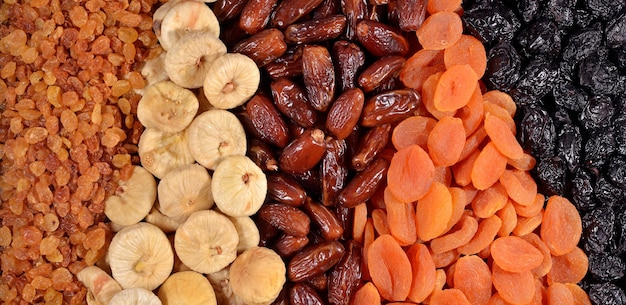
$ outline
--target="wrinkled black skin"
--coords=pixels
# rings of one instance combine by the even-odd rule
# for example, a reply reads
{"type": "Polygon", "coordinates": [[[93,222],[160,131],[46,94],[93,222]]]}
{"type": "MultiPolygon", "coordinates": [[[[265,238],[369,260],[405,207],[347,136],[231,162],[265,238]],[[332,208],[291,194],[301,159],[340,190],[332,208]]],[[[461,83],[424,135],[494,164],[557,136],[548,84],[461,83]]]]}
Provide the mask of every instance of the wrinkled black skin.
{"type": "Polygon", "coordinates": [[[590,258],[589,271],[581,285],[588,293],[593,304],[626,305],[625,283],[626,253],[626,2],[610,0],[463,0],[465,32],[476,36],[484,43],[488,56],[487,70],[483,79],[488,89],[502,90],[512,95],[518,106],[516,117],[518,139],[525,151],[537,158],[537,165],[531,172],[538,184],[540,191],[547,195],[562,195],[569,199],[582,214],[583,234],[579,245],[590,258]]]}

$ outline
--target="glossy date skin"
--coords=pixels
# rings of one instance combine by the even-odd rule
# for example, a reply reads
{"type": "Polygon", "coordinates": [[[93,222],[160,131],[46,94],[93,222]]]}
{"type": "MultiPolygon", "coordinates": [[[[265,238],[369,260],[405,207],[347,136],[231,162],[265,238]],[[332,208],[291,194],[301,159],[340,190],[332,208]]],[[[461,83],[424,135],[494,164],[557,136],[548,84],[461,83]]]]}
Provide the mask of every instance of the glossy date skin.
{"type": "Polygon", "coordinates": [[[293,24],[287,27],[284,33],[286,41],[291,43],[304,44],[318,43],[321,42],[339,37],[344,31],[346,27],[346,17],[342,15],[334,15],[321,19],[317,19],[306,21],[301,23],[293,24]]]}
{"type": "Polygon", "coordinates": [[[361,266],[362,260],[361,248],[357,242],[353,240],[349,240],[345,246],[346,252],[339,262],[332,269],[328,277],[328,300],[330,304],[341,305],[348,305],[352,296],[359,287],[362,274],[361,266]]]}
{"type": "Polygon", "coordinates": [[[419,94],[413,90],[409,89],[398,89],[379,94],[369,99],[364,106],[361,122],[362,125],[368,127],[373,127],[379,125],[396,122],[411,116],[421,102],[421,98],[419,94]]]}
{"type": "Polygon", "coordinates": [[[264,204],[258,212],[259,217],[268,223],[283,231],[287,234],[295,236],[306,236],[310,230],[310,219],[306,213],[299,209],[286,204],[276,203],[272,203],[270,204],[264,204]]]}
{"type": "Polygon", "coordinates": [[[326,142],[326,151],[320,165],[321,197],[321,201],[324,206],[334,206],[337,202],[337,196],[345,186],[348,175],[347,158],[347,147],[345,141],[331,138],[328,138],[326,142]]]}
{"type": "Polygon", "coordinates": [[[325,136],[323,131],[319,129],[311,129],[307,130],[283,149],[279,159],[279,166],[285,173],[301,173],[313,168],[323,157],[325,150],[325,144],[324,140],[325,136]]]}
{"type": "Polygon", "coordinates": [[[271,173],[267,174],[268,197],[273,200],[296,207],[302,206],[307,198],[306,190],[291,176],[281,172],[271,173]]]}
{"type": "Polygon", "coordinates": [[[290,138],[287,126],[284,120],[270,99],[261,95],[255,95],[250,99],[246,105],[246,111],[253,127],[255,128],[256,132],[260,139],[266,141],[279,147],[285,147],[289,142],[290,138]]]}
{"type": "Polygon", "coordinates": [[[276,106],[281,113],[292,120],[299,125],[305,128],[311,127],[317,123],[318,119],[318,114],[308,101],[305,91],[301,87],[291,80],[286,78],[280,78],[270,83],[271,90],[273,99],[276,106]]]}
{"type": "Polygon", "coordinates": [[[328,112],[326,120],[326,129],[337,139],[342,140],[348,137],[360,119],[364,104],[364,93],[358,88],[351,88],[342,93],[332,104],[328,112]]]}
{"type": "Polygon", "coordinates": [[[358,171],[364,170],[375,157],[386,147],[391,135],[392,129],[391,124],[383,124],[372,128],[366,132],[362,140],[359,144],[357,152],[352,159],[352,167],[358,171]]]}
{"type": "Polygon", "coordinates": [[[335,72],[333,63],[329,51],[323,46],[312,45],[304,47],[302,58],[303,72],[303,78],[309,102],[318,112],[326,112],[328,109],[335,95],[335,72]]]}
{"type": "Polygon", "coordinates": [[[307,198],[303,206],[304,209],[311,219],[313,223],[320,232],[324,239],[329,240],[335,240],[342,236],[343,230],[341,224],[333,212],[323,205],[319,203],[315,202],[310,198],[307,198]]]}
{"type": "Polygon", "coordinates": [[[244,54],[254,60],[258,67],[262,67],[280,57],[286,52],[287,48],[283,33],[277,29],[268,29],[261,31],[238,43],[234,46],[232,52],[244,54]]]}
{"type": "Polygon", "coordinates": [[[389,166],[389,163],[386,159],[378,158],[373,161],[362,171],[357,174],[340,193],[338,199],[340,204],[346,207],[353,207],[369,199],[379,186],[386,178],[387,171],[389,166]]]}
{"type": "Polygon", "coordinates": [[[288,263],[287,268],[287,274],[289,279],[293,282],[301,282],[323,273],[332,268],[341,258],[344,254],[345,250],[343,245],[338,241],[333,240],[307,246],[307,247],[300,252],[294,255],[288,263]]]}

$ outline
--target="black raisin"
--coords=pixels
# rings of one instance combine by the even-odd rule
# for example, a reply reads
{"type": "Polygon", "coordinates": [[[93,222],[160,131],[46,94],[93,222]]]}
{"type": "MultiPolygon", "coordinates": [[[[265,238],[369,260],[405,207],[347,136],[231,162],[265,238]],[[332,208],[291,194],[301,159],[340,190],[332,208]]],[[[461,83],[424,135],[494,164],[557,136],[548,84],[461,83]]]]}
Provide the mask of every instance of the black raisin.
{"type": "Polygon", "coordinates": [[[544,7],[544,13],[545,17],[556,22],[559,26],[564,27],[571,27],[574,22],[574,8],[577,0],[548,0],[544,7]]]}
{"type": "Polygon", "coordinates": [[[603,60],[601,54],[593,54],[581,61],[579,68],[579,83],[590,90],[595,94],[617,94],[623,87],[623,77],[619,75],[617,66],[607,60],[603,60]]]}
{"type": "Polygon", "coordinates": [[[594,188],[594,198],[598,201],[603,205],[613,206],[621,202],[624,198],[624,190],[616,187],[612,184],[604,177],[600,177],[596,182],[594,188]]]}
{"type": "Polygon", "coordinates": [[[601,19],[606,20],[611,20],[613,16],[620,12],[626,5],[625,1],[605,0],[584,0],[584,4],[587,9],[595,16],[601,19]]]}
{"type": "Polygon", "coordinates": [[[521,21],[528,23],[534,19],[539,14],[540,10],[540,0],[520,0],[516,2],[516,6],[518,13],[521,17],[521,21]]]}

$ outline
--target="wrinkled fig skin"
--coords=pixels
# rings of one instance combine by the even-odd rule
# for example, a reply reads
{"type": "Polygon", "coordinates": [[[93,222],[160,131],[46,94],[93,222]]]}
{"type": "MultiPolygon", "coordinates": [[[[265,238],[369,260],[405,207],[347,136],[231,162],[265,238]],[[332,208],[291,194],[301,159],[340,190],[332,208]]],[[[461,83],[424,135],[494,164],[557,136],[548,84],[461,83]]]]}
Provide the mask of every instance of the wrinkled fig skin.
{"type": "Polygon", "coordinates": [[[307,246],[304,250],[303,250],[292,257],[288,264],[287,271],[289,280],[293,282],[301,282],[323,273],[332,268],[341,258],[345,252],[344,246],[338,241],[327,241],[307,246]]]}

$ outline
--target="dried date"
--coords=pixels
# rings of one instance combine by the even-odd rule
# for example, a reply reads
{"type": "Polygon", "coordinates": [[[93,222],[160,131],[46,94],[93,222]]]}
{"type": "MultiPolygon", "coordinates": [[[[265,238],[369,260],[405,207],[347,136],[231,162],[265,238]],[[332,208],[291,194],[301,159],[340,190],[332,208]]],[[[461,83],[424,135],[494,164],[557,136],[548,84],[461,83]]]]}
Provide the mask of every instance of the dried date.
{"type": "Polygon", "coordinates": [[[316,111],[310,104],[303,89],[291,80],[286,78],[281,78],[271,82],[270,86],[274,102],[280,112],[292,120],[299,125],[306,128],[312,127],[318,121],[318,116],[316,111]]]}
{"type": "Polygon", "coordinates": [[[264,204],[258,212],[259,217],[268,223],[283,231],[287,234],[295,236],[306,236],[310,230],[310,219],[308,215],[299,209],[282,203],[272,203],[268,204],[264,204]]]}
{"type": "Polygon", "coordinates": [[[296,77],[302,75],[302,54],[303,46],[296,46],[287,50],[287,52],[282,56],[274,61],[266,65],[265,68],[270,77],[275,80],[284,77],[296,77]]]}
{"type": "Polygon", "coordinates": [[[401,56],[392,56],[383,57],[374,62],[361,73],[358,78],[358,83],[364,92],[370,92],[385,83],[390,79],[396,77],[405,61],[405,58],[401,56]]]}
{"type": "Polygon", "coordinates": [[[339,80],[339,85],[341,88],[341,92],[345,92],[348,89],[356,87],[356,79],[359,71],[365,63],[365,54],[358,45],[348,41],[341,40],[333,43],[333,59],[337,66],[337,72],[339,80]]]}
{"type": "Polygon", "coordinates": [[[296,283],[290,290],[290,305],[324,305],[325,303],[315,289],[310,285],[306,283],[296,283]]]}
{"type": "Polygon", "coordinates": [[[326,112],[331,103],[335,93],[335,73],[333,63],[330,54],[326,48],[322,46],[311,46],[304,46],[302,58],[303,70],[303,78],[309,101],[314,108],[321,112],[326,112]]]}
{"type": "Polygon", "coordinates": [[[241,29],[252,35],[264,29],[269,22],[271,14],[277,4],[278,0],[256,0],[252,1],[240,1],[246,3],[242,10],[239,20],[239,25],[241,29]]]}
{"type": "Polygon", "coordinates": [[[371,127],[383,124],[396,122],[412,115],[413,113],[418,107],[421,100],[420,96],[416,91],[408,89],[398,89],[379,94],[369,99],[365,105],[363,111],[361,122],[362,126],[371,127]]]}
{"type": "Polygon", "coordinates": [[[337,241],[328,241],[315,244],[313,244],[306,247],[300,252],[294,255],[288,263],[287,270],[289,280],[293,282],[301,282],[323,273],[333,267],[341,258],[345,251],[343,245],[337,241]]]}
{"type": "Polygon", "coordinates": [[[232,19],[240,15],[247,1],[235,0],[217,0],[214,5],[213,10],[218,20],[222,22],[228,20],[232,19]]]}
{"type": "Polygon", "coordinates": [[[267,175],[267,181],[268,197],[273,200],[296,207],[301,206],[305,201],[307,197],[306,191],[304,189],[295,179],[288,175],[280,172],[275,173],[271,173],[267,175]]]}
{"type": "Polygon", "coordinates": [[[258,166],[265,171],[274,171],[278,170],[278,161],[275,156],[274,150],[265,143],[256,138],[252,138],[249,145],[246,155],[258,166]]]}
{"type": "Polygon", "coordinates": [[[327,40],[336,38],[343,33],[346,27],[346,17],[342,15],[334,15],[321,19],[315,19],[291,25],[287,27],[284,33],[285,38],[288,42],[302,44],[322,42],[327,40]]]}
{"type": "Polygon", "coordinates": [[[332,104],[326,118],[326,129],[339,140],[347,138],[355,127],[359,120],[364,106],[364,93],[358,88],[351,88],[342,93],[332,104]]]}
{"type": "Polygon", "coordinates": [[[340,13],[340,1],[338,0],[323,0],[321,4],[313,11],[313,19],[321,19],[340,13]]]}
{"type": "Polygon", "coordinates": [[[320,169],[321,193],[321,200],[323,205],[328,206],[333,206],[336,204],[338,195],[345,185],[348,175],[348,169],[346,163],[347,155],[347,147],[345,141],[331,138],[326,141],[326,152],[321,162],[320,169]]]}
{"type": "Polygon", "coordinates": [[[415,31],[421,26],[425,19],[427,11],[426,6],[427,0],[396,0],[393,9],[394,12],[397,17],[398,24],[401,30],[409,32],[415,31]]]}
{"type": "Polygon", "coordinates": [[[324,239],[329,240],[333,240],[337,239],[342,236],[343,232],[343,227],[342,229],[341,224],[333,212],[320,203],[315,202],[309,197],[305,202],[303,206],[304,209],[318,229],[324,239]]]}
{"type": "Polygon", "coordinates": [[[265,96],[259,95],[255,95],[246,103],[246,111],[250,119],[251,123],[255,129],[257,134],[261,140],[268,142],[282,148],[288,144],[290,139],[289,135],[289,131],[285,122],[271,100],[265,96]]]}
{"type": "Polygon", "coordinates": [[[365,169],[370,162],[386,147],[391,135],[392,129],[391,124],[384,124],[372,128],[365,133],[362,141],[360,141],[356,154],[352,158],[352,167],[358,171],[365,169]]]}
{"type": "Polygon", "coordinates": [[[232,52],[244,54],[254,60],[258,67],[262,67],[283,55],[287,49],[287,45],[284,39],[284,35],[280,30],[271,28],[261,31],[238,43],[234,46],[232,52]]]}
{"type": "Polygon", "coordinates": [[[271,25],[278,28],[283,29],[292,24],[299,19],[313,11],[315,8],[321,4],[322,0],[283,0],[278,6],[275,11],[274,17],[272,18],[271,25]]]}
{"type": "Polygon", "coordinates": [[[325,150],[324,132],[319,129],[308,129],[301,136],[295,139],[284,148],[279,158],[279,166],[281,170],[287,173],[299,173],[304,172],[314,167],[323,157],[325,150]]]}
{"type": "Polygon", "coordinates": [[[347,21],[346,36],[349,40],[356,40],[356,35],[357,25],[360,20],[367,18],[368,14],[368,4],[367,0],[341,0],[341,7],[343,14],[347,17],[347,21]]]}
{"type": "Polygon", "coordinates": [[[374,20],[362,20],[357,24],[356,35],[358,40],[373,56],[382,57],[388,55],[396,55],[405,56],[409,50],[409,43],[399,30],[388,25],[374,20]]]}
{"type": "Polygon", "coordinates": [[[358,288],[361,280],[361,249],[357,242],[353,240],[347,241],[346,252],[339,262],[332,269],[328,277],[328,300],[330,304],[339,305],[348,305],[351,298],[358,288]]]}
{"type": "Polygon", "coordinates": [[[387,170],[389,166],[389,163],[386,159],[378,158],[370,163],[370,165],[356,175],[347,185],[338,196],[338,200],[340,204],[346,207],[353,207],[369,199],[379,186],[386,178],[387,170]]]}
{"type": "Polygon", "coordinates": [[[277,240],[273,246],[274,249],[281,257],[286,258],[290,257],[294,254],[302,249],[309,244],[309,240],[307,236],[295,236],[287,234],[282,234],[277,240]]]}

